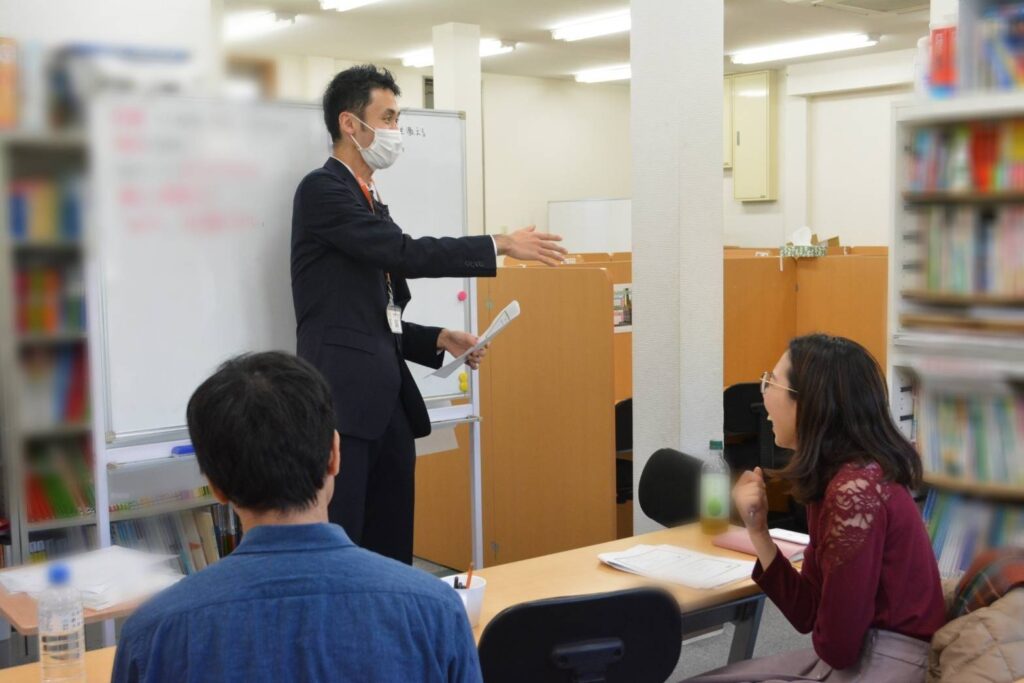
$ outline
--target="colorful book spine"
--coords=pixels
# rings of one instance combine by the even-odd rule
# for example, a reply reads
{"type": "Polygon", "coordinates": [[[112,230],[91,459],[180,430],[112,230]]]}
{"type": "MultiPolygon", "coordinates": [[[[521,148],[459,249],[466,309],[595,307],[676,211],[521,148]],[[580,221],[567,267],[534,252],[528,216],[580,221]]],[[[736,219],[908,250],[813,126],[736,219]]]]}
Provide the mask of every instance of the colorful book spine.
{"type": "Polygon", "coordinates": [[[57,179],[39,178],[23,178],[10,183],[8,206],[12,237],[18,242],[35,243],[73,242],[82,239],[84,182],[80,176],[68,176],[57,179]]]}
{"type": "Polygon", "coordinates": [[[979,395],[956,395],[929,391],[920,394],[918,404],[918,445],[925,471],[975,482],[992,482],[1014,486],[1024,486],[1024,397],[1007,394],[979,395]]]}
{"type": "Polygon", "coordinates": [[[964,573],[978,553],[985,549],[1024,544],[1024,505],[996,505],[986,502],[969,499],[956,494],[936,489],[930,489],[923,511],[924,519],[940,571],[943,578],[955,578],[964,573]]]}

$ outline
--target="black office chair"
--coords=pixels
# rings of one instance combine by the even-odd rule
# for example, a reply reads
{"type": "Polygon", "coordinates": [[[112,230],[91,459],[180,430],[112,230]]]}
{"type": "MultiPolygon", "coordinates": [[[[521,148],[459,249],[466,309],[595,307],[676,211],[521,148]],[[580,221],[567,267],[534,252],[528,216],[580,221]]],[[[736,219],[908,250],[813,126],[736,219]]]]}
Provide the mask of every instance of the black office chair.
{"type": "Polygon", "coordinates": [[[732,469],[741,471],[760,466],[764,469],[773,469],[783,467],[792,455],[791,451],[777,447],[774,442],[774,434],[764,405],[759,382],[734,384],[725,390],[723,396],[724,433],[725,437],[724,458],[732,469]]]}
{"type": "Polygon", "coordinates": [[[478,651],[484,682],[489,683],[663,683],[678,664],[681,646],[681,616],[677,601],[664,589],[640,588],[592,595],[564,597],[523,603],[503,610],[486,626],[479,640],[478,651]]]}
{"type": "Polygon", "coordinates": [[[657,451],[650,457],[641,475],[638,490],[640,507],[649,518],[667,527],[672,527],[699,519],[700,486],[701,470],[703,462],[699,459],[673,449],[665,448],[657,451]]]}
{"type": "MultiPolygon", "coordinates": [[[[632,398],[619,401],[615,406],[615,435],[616,453],[632,452],[633,446],[633,427],[632,398]]],[[[621,504],[633,499],[633,463],[631,459],[616,457],[616,503],[621,504]]]]}
{"type": "MultiPolygon", "coordinates": [[[[790,461],[793,451],[775,446],[774,433],[765,408],[759,382],[734,384],[725,390],[723,396],[724,433],[725,437],[724,458],[733,471],[751,470],[758,466],[765,470],[782,468],[790,461]]],[[[790,499],[789,511],[769,512],[769,525],[806,533],[806,508],[790,499]]]]}

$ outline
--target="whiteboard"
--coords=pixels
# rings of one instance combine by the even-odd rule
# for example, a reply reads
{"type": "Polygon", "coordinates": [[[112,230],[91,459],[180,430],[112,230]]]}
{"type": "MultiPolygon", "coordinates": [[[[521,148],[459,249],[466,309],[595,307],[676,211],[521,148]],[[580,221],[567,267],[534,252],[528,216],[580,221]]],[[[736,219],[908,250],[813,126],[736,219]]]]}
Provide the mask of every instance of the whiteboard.
{"type": "MultiPolygon", "coordinates": [[[[311,105],[109,95],[96,100],[89,119],[92,191],[91,259],[96,265],[93,306],[99,306],[99,330],[90,330],[102,346],[101,366],[92,376],[101,383],[106,440],[111,447],[167,442],[185,437],[185,407],[194,389],[226,359],[244,351],[295,350],[295,324],[290,284],[290,246],[292,199],[301,177],[324,163],[331,150],[319,107],[311,105]]],[[[406,136],[406,153],[393,168],[378,175],[382,196],[399,225],[411,235],[462,236],[466,231],[463,121],[454,113],[408,111],[400,121],[415,134],[406,136]]],[[[458,302],[459,291],[469,291],[467,279],[410,281],[413,298],[405,319],[455,329],[468,329],[470,301],[458,302]]],[[[458,378],[425,378],[430,371],[409,364],[427,400],[461,396],[458,378]]]]}
{"type": "Polygon", "coordinates": [[[548,205],[548,231],[563,236],[566,248],[575,253],[600,252],[608,253],[632,251],[631,232],[631,199],[586,199],[580,200],[550,201],[548,205]]]}

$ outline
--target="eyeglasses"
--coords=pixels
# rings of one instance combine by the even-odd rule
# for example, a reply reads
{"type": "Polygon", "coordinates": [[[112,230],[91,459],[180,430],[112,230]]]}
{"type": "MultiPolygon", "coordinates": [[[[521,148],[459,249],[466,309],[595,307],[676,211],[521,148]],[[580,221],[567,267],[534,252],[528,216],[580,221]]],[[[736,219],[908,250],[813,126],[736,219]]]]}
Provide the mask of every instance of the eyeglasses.
{"type": "Polygon", "coordinates": [[[790,387],[775,382],[770,379],[772,375],[771,371],[765,371],[761,377],[760,390],[763,395],[766,391],[768,385],[773,385],[779,387],[795,394],[799,393],[790,387]]]}

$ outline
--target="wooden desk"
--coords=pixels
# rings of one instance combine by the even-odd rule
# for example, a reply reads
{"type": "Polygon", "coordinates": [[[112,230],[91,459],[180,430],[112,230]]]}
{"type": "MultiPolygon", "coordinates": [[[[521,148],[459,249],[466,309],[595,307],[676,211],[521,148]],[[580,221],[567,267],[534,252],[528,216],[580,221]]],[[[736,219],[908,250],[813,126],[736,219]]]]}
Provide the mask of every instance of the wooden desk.
{"type": "MultiPolygon", "coordinates": [[[[38,630],[38,612],[36,600],[26,594],[10,594],[4,588],[0,586],[0,616],[9,621],[14,629],[24,636],[28,636],[36,634],[38,630]]],[[[130,615],[140,604],[139,599],[130,602],[122,603],[100,611],[84,608],[84,620],[87,624],[130,615]]]]}
{"type": "MultiPolygon", "coordinates": [[[[87,652],[85,657],[86,679],[89,683],[105,683],[110,682],[116,648],[109,647],[87,652]]],[[[38,683],[41,679],[40,663],[36,662],[20,666],[0,670],[0,678],[6,683],[38,683]]]]}
{"type": "MultiPolygon", "coordinates": [[[[701,533],[699,523],[673,528],[480,570],[478,574],[487,580],[480,622],[473,632],[477,641],[488,623],[503,609],[524,602],[547,598],[621,590],[655,584],[650,579],[611,568],[601,563],[597,556],[601,553],[625,550],[638,544],[670,544],[710,554],[750,561],[750,556],[713,546],[710,539],[701,533]]],[[[745,579],[714,590],[700,590],[669,584],[663,585],[678,601],[682,612],[684,636],[730,622],[736,625],[729,659],[729,663],[752,657],[765,597],[753,580],[745,579]]]]}

